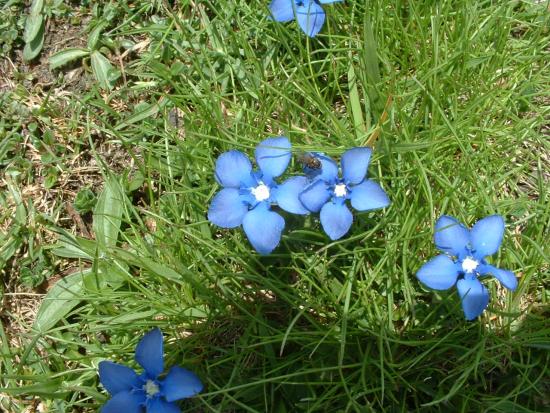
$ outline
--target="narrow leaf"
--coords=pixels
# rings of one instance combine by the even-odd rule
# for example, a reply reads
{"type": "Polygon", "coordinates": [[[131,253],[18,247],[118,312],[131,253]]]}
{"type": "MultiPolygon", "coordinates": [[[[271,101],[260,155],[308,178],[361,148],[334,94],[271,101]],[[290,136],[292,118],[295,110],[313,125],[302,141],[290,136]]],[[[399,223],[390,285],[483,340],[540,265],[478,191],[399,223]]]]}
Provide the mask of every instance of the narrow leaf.
{"type": "Polygon", "coordinates": [[[144,108],[133,114],[119,124],[113,129],[120,130],[130,125],[141,121],[145,119],[150,118],[156,115],[159,111],[160,107],[160,103],[155,103],[148,105],[144,108]]]}
{"type": "Polygon", "coordinates": [[[94,241],[79,237],[70,237],[62,235],[52,249],[52,253],[60,257],[81,259],[89,261],[93,261],[93,255],[96,248],[96,242],[94,241]]]}
{"type": "Polygon", "coordinates": [[[113,82],[112,73],[114,69],[109,60],[98,51],[91,52],[91,60],[92,70],[96,79],[99,83],[100,87],[104,89],[111,89],[113,86],[113,82]]]}
{"type": "Polygon", "coordinates": [[[34,329],[42,333],[47,331],[72,310],[81,300],[83,293],[83,277],[93,273],[89,270],[84,270],[68,275],[57,282],[46,295],[43,300],[34,323],[34,329]]]}
{"type": "Polygon", "coordinates": [[[3,387],[1,392],[14,396],[28,395],[41,396],[45,398],[51,398],[54,394],[60,398],[68,393],[68,390],[63,390],[63,380],[60,378],[54,379],[50,376],[42,376],[39,378],[36,374],[32,378],[33,381],[38,383],[24,386],[20,385],[13,387],[3,387]]]}
{"type": "Polygon", "coordinates": [[[109,286],[110,289],[115,289],[121,286],[125,278],[123,273],[114,265],[110,265],[100,269],[97,273],[90,268],[73,273],[59,280],[48,292],[44,298],[38,311],[33,327],[34,332],[41,334],[46,332],[52,328],[86,298],[89,291],[85,286],[94,283],[96,287],[93,291],[104,290],[109,286]]]}
{"type": "Polygon", "coordinates": [[[42,22],[36,35],[30,42],[26,43],[23,52],[23,59],[26,61],[30,61],[34,59],[39,54],[42,49],[44,40],[44,23],[42,22]]]}
{"type": "Polygon", "coordinates": [[[123,209],[124,195],[121,187],[118,181],[113,178],[108,178],[105,184],[105,187],[98,199],[97,203],[94,209],[93,218],[93,228],[97,241],[101,247],[108,249],[116,245],[119,234],[123,209]]]}
{"type": "Polygon", "coordinates": [[[105,27],[108,23],[107,21],[103,20],[91,31],[88,37],[88,43],[87,45],[89,49],[95,49],[99,40],[99,38],[101,34],[105,27]]]}
{"type": "Polygon", "coordinates": [[[372,28],[371,22],[366,18],[365,22],[364,51],[363,58],[368,85],[366,91],[376,119],[382,111],[384,103],[377,88],[381,80],[377,51],[377,47],[372,28]]]}
{"type": "Polygon", "coordinates": [[[89,50],[82,48],[69,48],[56,53],[52,55],[49,59],[50,69],[54,69],[64,65],[72,61],[86,56],[90,54],[89,50]]]}
{"type": "MultiPolygon", "coordinates": [[[[2,244],[0,247],[0,271],[3,270],[4,266],[13,256],[19,249],[23,245],[23,241],[21,237],[16,233],[9,233],[7,241],[1,238],[2,244]]],[[[0,289],[0,299],[2,294],[0,289]]],[[[17,232],[16,230],[12,232],[17,232]]]]}
{"type": "Polygon", "coordinates": [[[30,12],[30,15],[34,15],[41,14],[43,9],[44,4],[44,0],[33,0],[33,4],[32,2],[29,12],[30,12]]]}
{"type": "Polygon", "coordinates": [[[349,96],[353,120],[353,124],[354,128],[358,141],[362,141],[363,137],[367,132],[365,126],[362,108],[361,107],[361,103],[359,95],[359,90],[357,84],[357,79],[353,65],[350,59],[350,66],[348,72],[348,80],[349,96]]]}
{"type": "Polygon", "coordinates": [[[23,39],[25,43],[30,43],[38,34],[42,26],[43,20],[43,14],[38,14],[34,15],[30,14],[26,19],[25,28],[24,32],[23,39]]]}
{"type": "Polygon", "coordinates": [[[7,174],[5,180],[7,184],[9,192],[16,206],[16,211],[14,217],[14,222],[21,225],[27,225],[27,213],[21,192],[18,185],[11,176],[7,174]]]}

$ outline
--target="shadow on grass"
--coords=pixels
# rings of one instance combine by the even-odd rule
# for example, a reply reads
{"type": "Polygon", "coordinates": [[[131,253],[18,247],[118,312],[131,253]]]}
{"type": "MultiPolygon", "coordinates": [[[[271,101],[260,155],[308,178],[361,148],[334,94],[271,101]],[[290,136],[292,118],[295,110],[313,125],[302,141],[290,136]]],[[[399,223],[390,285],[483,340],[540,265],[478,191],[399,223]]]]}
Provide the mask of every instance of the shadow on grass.
{"type": "MultiPolygon", "coordinates": [[[[274,412],[353,411],[399,412],[412,411],[484,411],[507,412],[545,411],[550,404],[548,375],[549,353],[547,310],[534,311],[505,325],[485,316],[474,322],[465,322],[457,299],[434,309],[428,304],[417,304],[414,318],[410,314],[404,319],[391,319],[381,305],[379,313],[368,309],[360,311],[350,302],[346,303],[344,291],[332,305],[324,298],[315,303],[312,289],[321,287],[301,282],[294,269],[284,267],[282,262],[274,255],[266,260],[270,263],[263,279],[248,278],[245,289],[249,292],[240,298],[235,295],[226,303],[227,312],[199,325],[191,338],[196,344],[209,343],[202,354],[210,382],[203,397],[226,411],[266,411],[274,412]]],[[[361,291],[353,290],[352,300],[360,300],[361,291]]],[[[340,281],[345,288],[345,277],[340,281]]],[[[330,267],[339,268],[338,262],[330,267]]]]}

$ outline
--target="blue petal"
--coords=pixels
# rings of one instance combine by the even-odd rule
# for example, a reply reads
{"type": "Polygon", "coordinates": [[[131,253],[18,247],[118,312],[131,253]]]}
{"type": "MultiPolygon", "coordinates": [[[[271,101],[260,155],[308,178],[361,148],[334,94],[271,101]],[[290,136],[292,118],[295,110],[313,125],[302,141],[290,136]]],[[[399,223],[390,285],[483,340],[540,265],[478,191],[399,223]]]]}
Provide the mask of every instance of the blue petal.
{"type": "Polygon", "coordinates": [[[472,320],[479,316],[485,309],[488,305],[489,299],[489,295],[487,290],[479,281],[475,276],[466,276],[465,278],[457,281],[457,287],[462,303],[463,310],[467,320],[472,320]]]}
{"type": "Polygon", "coordinates": [[[502,217],[498,215],[492,215],[478,221],[472,228],[470,232],[471,243],[475,258],[479,260],[487,256],[494,254],[499,248],[503,238],[504,232],[504,221],[502,217]]]}
{"type": "Polygon", "coordinates": [[[327,202],[322,208],[320,212],[320,218],[322,226],[327,235],[333,240],[337,240],[346,234],[349,230],[353,221],[353,215],[344,203],[338,202],[337,203],[331,202],[327,202]]]}
{"type": "Polygon", "coordinates": [[[350,195],[351,204],[357,211],[363,211],[386,207],[391,203],[385,192],[378,183],[370,180],[366,180],[358,185],[352,187],[350,195]]]}
{"type": "Polygon", "coordinates": [[[347,150],[342,156],[341,162],[342,168],[342,174],[345,184],[358,184],[364,180],[366,175],[372,152],[371,148],[361,147],[357,147],[347,150]]]}
{"type": "Polygon", "coordinates": [[[288,179],[276,188],[274,195],[274,197],[278,205],[285,211],[296,214],[307,214],[309,211],[304,207],[299,198],[299,196],[309,182],[305,176],[296,176],[288,179]]]}
{"type": "Polygon", "coordinates": [[[294,0],[272,0],[272,1],[269,7],[272,15],[275,20],[279,22],[287,22],[294,19],[295,15],[294,14],[293,6],[294,0]]]}
{"type": "Polygon", "coordinates": [[[445,290],[451,288],[456,282],[459,273],[459,269],[456,263],[447,256],[445,255],[440,255],[433,258],[421,267],[416,275],[419,280],[428,287],[437,290],[445,290]]]}
{"type": "Polygon", "coordinates": [[[319,212],[321,209],[327,202],[330,198],[332,194],[324,180],[317,180],[305,188],[303,192],[299,195],[299,199],[306,208],[312,212],[319,212]]]}
{"type": "Polygon", "coordinates": [[[287,137],[279,136],[281,137],[267,138],[258,145],[255,151],[255,157],[258,165],[263,174],[271,178],[277,177],[284,173],[291,159],[291,154],[290,150],[291,146],[290,142],[287,137]]]}
{"type": "Polygon", "coordinates": [[[99,375],[100,381],[107,391],[112,395],[116,394],[123,391],[128,391],[135,387],[140,387],[141,382],[134,370],[126,366],[109,361],[103,361],[99,363],[99,375]]]}
{"type": "Polygon", "coordinates": [[[180,408],[174,403],[168,402],[163,400],[159,397],[155,397],[147,399],[146,404],[146,413],[181,413],[180,408]]]}
{"type": "Polygon", "coordinates": [[[255,208],[246,214],[243,221],[243,228],[250,242],[257,252],[263,255],[267,255],[276,248],[280,241],[282,231],[285,225],[284,219],[278,214],[268,209],[268,206],[264,201],[255,208]]]}
{"type": "Polygon", "coordinates": [[[460,257],[464,257],[466,253],[466,249],[470,241],[468,229],[462,225],[459,221],[452,217],[443,215],[438,219],[435,225],[435,233],[434,238],[436,247],[441,251],[460,257]]]}
{"type": "Polygon", "coordinates": [[[163,338],[160,329],[156,328],[149,332],[141,339],[136,348],[135,359],[145,370],[149,378],[155,379],[164,371],[163,362],[163,338]]]}
{"type": "Polygon", "coordinates": [[[252,186],[251,181],[252,165],[248,157],[238,150],[231,150],[220,155],[216,161],[215,174],[217,180],[223,187],[238,188],[242,186],[252,186]]]}
{"type": "Polygon", "coordinates": [[[123,391],[125,392],[120,392],[115,395],[109,400],[106,403],[100,410],[101,413],[143,413],[142,405],[145,401],[145,397],[141,394],[132,393],[129,391],[123,391]]]}
{"type": "Polygon", "coordinates": [[[497,278],[503,286],[512,291],[513,291],[517,288],[518,282],[513,272],[506,270],[498,268],[488,264],[482,264],[477,269],[479,273],[483,275],[490,274],[497,278]]]}
{"type": "Polygon", "coordinates": [[[171,368],[165,379],[161,384],[161,389],[167,401],[171,402],[182,399],[191,397],[202,391],[203,385],[201,381],[197,375],[189,370],[176,366],[171,368]]]}
{"type": "Polygon", "coordinates": [[[304,32],[310,37],[314,37],[318,34],[322,27],[324,23],[325,17],[325,13],[321,6],[312,0],[305,0],[302,6],[298,6],[296,11],[297,15],[297,20],[299,25],[304,32]]]}
{"type": "Polygon", "coordinates": [[[214,224],[223,228],[234,228],[239,226],[248,210],[248,205],[246,205],[241,196],[238,189],[232,188],[225,188],[216,194],[211,203],[208,213],[208,219],[214,224]]]}
{"type": "Polygon", "coordinates": [[[313,181],[318,179],[323,180],[331,185],[336,183],[338,178],[338,166],[336,162],[331,158],[321,153],[312,153],[312,155],[318,159],[321,163],[321,167],[318,169],[313,169],[309,167],[305,166],[304,168],[304,172],[309,179],[313,181]]]}

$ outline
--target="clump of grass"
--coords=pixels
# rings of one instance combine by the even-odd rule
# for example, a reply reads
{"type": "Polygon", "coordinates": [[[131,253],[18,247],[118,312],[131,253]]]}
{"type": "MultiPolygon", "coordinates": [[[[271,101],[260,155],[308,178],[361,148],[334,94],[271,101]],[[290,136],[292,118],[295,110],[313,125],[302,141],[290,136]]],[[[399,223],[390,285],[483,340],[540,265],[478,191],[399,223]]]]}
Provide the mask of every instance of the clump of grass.
{"type": "MultiPolygon", "coordinates": [[[[168,364],[188,366],[204,380],[205,392],[181,405],[184,411],[312,412],[317,411],[543,411],[548,405],[548,283],[547,132],[548,102],[543,93],[548,88],[548,17],[542,4],[526,3],[391,1],[350,2],[330,8],[325,29],[317,39],[306,39],[294,25],[280,25],[266,19],[267,2],[223,1],[173,6],[139,3],[132,8],[120,1],[118,22],[104,34],[105,47],[116,50],[116,44],[140,45],[121,62],[111,58],[125,76],[110,93],[92,87],[77,98],[82,141],[102,173],[103,188],[97,186],[95,211],[84,223],[91,237],[78,237],[57,221],[47,223],[58,240],[48,251],[79,269],[50,289],[33,326],[26,325],[17,345],[9,344],[9,323],[18,323],[17,316],[3,312],[1,374],[9,411],[22,411],[31,396],[59,411],[94,411],[108,396],[98,388],[97,365],[104,358],[131,364],[136,342],[154,325],[163,329],[168,364]],[[204,214],[217,187],[212,173],[215,158],[232,147],[248,152],[264,137],[281,133],[288,135],[296,150],[321,151],[334,155],[379,133],[369,174],[382,184],[393,202],[385,212],[359,214],[348,236],[331,244],[314,218],[289,218],[280,247],[268,258],[256,255],[241,232],[212,228],[204,214]],[[508,227],[497,261],[500,267],[515,270],[520,282],[517,293],[504,293],[494,281],[488,281],[491,306],[477,322],[465,322],[456,294],[426,292],[413,275],[434,251],[432,239],[434,219],[445,212],[468,224],[494,212],[504,216],[508,227]],[[128,164],[113,172],[108,154],[98,150],[98,138],[125,155],[128,164]]],[[[300,173],[297,164],[287,174],[300,173]]]]}

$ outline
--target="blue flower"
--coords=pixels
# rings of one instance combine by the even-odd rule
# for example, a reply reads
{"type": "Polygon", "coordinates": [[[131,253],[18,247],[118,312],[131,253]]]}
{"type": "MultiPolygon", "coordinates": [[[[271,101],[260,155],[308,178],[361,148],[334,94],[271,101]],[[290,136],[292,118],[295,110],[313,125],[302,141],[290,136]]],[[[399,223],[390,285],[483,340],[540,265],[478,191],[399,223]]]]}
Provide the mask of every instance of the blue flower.
{"type": "Polygon", "coordinates": [[[421,282],[430,288],[437,290],[447,290],[456,284],[466,319],[473,320],[482,313],[489,303],[489,295],[487,290],[477,278],[481,275],[490,274],[497,278],[503,286],[513,291],[517,288],[517,280],[513,272],[497,268],[487,263],[485,258],[497,252],[500,246],[504,232],[504,219],[498,215],[492,215],[480,220],[469,230],[456,219],[449,216],[441,216],[436,223],[434,240],[437,248],[446,254],[439,255],[432,259],[422,266],[416,275],[421,282]]]}
{"type": "Polygon", "coordinates": [[[164,372],[163,359],[163,339],[161,331],[157,328],[149,332],[141,339],[136,348],[135,361],[146,370],[140,375],[130,368],[110,361],[103,361],[99,363],[99,377],[102,384],[113,397],[101,408],[101,413],[176,413],[181,412],[175,401],[193,396],[202,391],[203,386],[199,378],[192,372],[186,369],[175,366],[171,368],[164,379],[160,380],[159,375],[164,372]]]}
{"type": "Polygon", "coordinates": [[[322,154],[314,154],[320,161],[321,167],[317,169],[303,168],[313,182],[306,187],[299,197],[303,205],[311,212],[320,212],[320,218],[323,229],[332,240],[338,239],[345,235],[349,230],[353,221],[353,215],[344,202],[349,199],[353,208],[359,211],[364,211],[386,207],[390,204],[389,198],[379,184],[370,180],[366,179],[366,175],[372,151],[368,148],[357,147],[349,150],[344,153],[341,160],[342,177],[338,177],[338,165],[330,158],[322,154]]]}
{"type": "Polygon", "coordinates": [[[261,254],[269,254],[279,243],[285,224],[283,217],[271,210],[271,205],[276,204],[285,211],[296,214],[307,214],[308,210],[300,202],[298,196],[308,182],[306,177],[302,176],[291,177],[279,186],[274,179],[283,174],[287,167],[291,158],[291,145],[288,138],[281,136],[267,139],[261,142],[255,150],[255,157],[259,170],[253,170],[251,162],[242,152],[235,150],[228,151],[219,156],[216,162],[215,173],[216,179],[223,189],[214,196],[208,212],[208,219],[213,223],[224,228],[234,228],[242,225],[246,235],[253,247],[261,254]]]}
{"type": "Polygon", "coordinates": [[[274,20],[281,22],[287,22],[296,19],[301,29],[310,37],[315,37],[321,29],[325,20],[325,13],[320,4],[329,4],[344,0],[272,0],[269,7],[274,20]]]}

